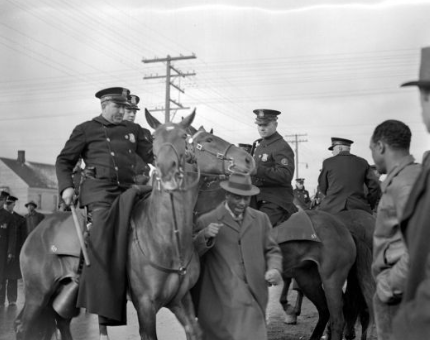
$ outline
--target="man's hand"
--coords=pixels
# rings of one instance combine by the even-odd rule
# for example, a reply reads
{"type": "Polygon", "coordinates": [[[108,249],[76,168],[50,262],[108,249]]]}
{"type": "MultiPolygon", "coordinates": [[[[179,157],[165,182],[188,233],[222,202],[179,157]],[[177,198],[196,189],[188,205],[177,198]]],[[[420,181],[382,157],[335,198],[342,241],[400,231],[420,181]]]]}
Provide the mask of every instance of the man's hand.
{"type": "Polygon", "coordinates": [[[7,264],[11,263],[13,261],[14,257],[14,255],[10,253],[9,252],[7,259],[7,264]]]}
{"type": "Polygon", "coordinates": [[[277,285],[281,283],[282,282],[282,278],[280,272],[276,269],[271,269],[267,271],[265,275],[265,280],[271,285],[277,285]]]}
{"type": "Polygon", "coordinates": [[[215,237],[218,233],[220,229],[223,225],[222,223],[211,223],[204,229],[204,233],[205,239],[207,239],[215,237]]]}
{"type": "Polygon", "coordinates": [[[74,189],[75,188],[69,187],[65,189],[62,194],[62,198],[67,206],[70,206],[71,202],[72,204],[73,197],[75,193],[74,189]]]}

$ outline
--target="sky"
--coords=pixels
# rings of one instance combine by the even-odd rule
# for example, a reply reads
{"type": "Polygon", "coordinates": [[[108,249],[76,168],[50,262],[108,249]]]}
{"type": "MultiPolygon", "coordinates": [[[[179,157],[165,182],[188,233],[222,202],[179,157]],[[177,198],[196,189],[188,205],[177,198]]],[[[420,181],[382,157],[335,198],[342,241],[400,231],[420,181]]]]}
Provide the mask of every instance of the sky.
{"type": "Polygon", "coordinates": [[[215,134],[232,143],[250,143],[259,138],[252,110],[266,108],[280,111],[278,131],[288,141],[298,139],[298,177],[305,177],[305,185],[313,194],[323,159],[332,156],[329,150],[331,136],[354,140],[351,152],[366,159],[372,164],[369,141],[375,127],[386,119],[397,119],[407,123],[413,132],[411,152],[419,162],[423,153],[430,146],[429,137],[422,122],[417,88],[399,88],[400,83],[417,79],[421,47],[430,46],[428,19],[430,0],[331,0],[260,0],[243,1],[237,0],[120,0],[63,1],[59,0],[3,0],[0,16],[0,157],[17,158],[17,150],[25,150],[27,161],[55,164],[55,160],[75,126],[100,114],[100,103],[94,95],[98,90],[113,86],[126,87],[141,98],[140,111],[136,122],[148,128],[142,109],[147,108],[162,122],[165,112],[153,110],[165,107],[165,79],[144,79],[153,76],[166,74],[166,63],[144,63],[143,60],[194,55],[195,59],[180,60],[172,63],[176,70],[196,75],[175,78],[174,84],[183,89],[183,94],[171,86],[171,99],[191,109],[172,111],[172,119],[176,122],[196,108],[197,115],[193,126],[214,129],[215,134]]]}

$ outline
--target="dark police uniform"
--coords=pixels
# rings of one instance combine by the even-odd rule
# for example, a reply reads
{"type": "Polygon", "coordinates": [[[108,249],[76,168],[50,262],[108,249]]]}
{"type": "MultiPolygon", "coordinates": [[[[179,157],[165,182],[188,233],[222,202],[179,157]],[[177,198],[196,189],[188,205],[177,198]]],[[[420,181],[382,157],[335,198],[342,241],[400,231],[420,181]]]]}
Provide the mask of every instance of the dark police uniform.
{"type": "MultiPolygon", "coordinates": [[[[331,213],[336,213],[345,210],[360,209],[371,213],[375,205],[381,194],[379,182],[365,159],[356,156],[347,151],[342,151],[336,155],[325,160],[318,180],[320,190],[325,196],[318,209],[331,213]],[[367,187],[367,196],[364,188],[367,187]]],[[[352,141],[345,139],[334,137],[332,139],[332,146],[328,149],[331,150],[337,145],[352,145],[352,141]]]]}
{"type": "MultiPolygon", "coordinates": [[[[89,207],[92,217],[92,225],[88,242],[88,250],[91,266],[85,267],[81,275],[78,299],[78,307],[84,307],[90,312],[103,317],[101,323],[109,325],[120,325],[126,323],[126,276],[127,234],[129,218],[135,197],[139,189],[135,187],[127,191],[134,183],[137,155],[147,163],[153,162],[152,146],[143,129],[138,125],[128,121],[123,121],[118,124],[111,123],[101,115],[91,120],[77,126],[73,131],[70,138],[57,158],[56,167],[60,193],[69,187],[73,187],[72,170],[81,156],[87,167],[93,167],[93,173],[82,182],[80,192],[80,205],[89,207]]],[[[115,102],[121,105],[125,105],[129,92],[126,88],[112,88],[98,92],[95,97],[115,102]]]]}
{"type": "MultiPolygon", "coordinates": [[[[296,204],[298,204],[301,208],[305,210],[310,209],[311,201],[309,194],[309,193],[304,187],[300,190],[297,186],[293,191],[295,199],[296,204]]],[[[301,183],[303,186],[304,180],[302,179],[296,179],[296,182],[301,183]]]]}
{"type": "MultiPolygon", "coordinates": [[[[0,289],[4,289],[3,285],[4,285],[6,278],[6,270],[8,259],[9,254],[14,254],[15,237],[15,233],[13,233],[12,224],[12,216],[7,210],[3,208],[3,203],[5,203],[5,199],[9,196],[7,192],[1,191],[0,196],[2,197],[0,209],[0,289]]],[[[4,304],[4,296],[2,301],[0,301],[0,305],[4,304]]]]}
{"type": "MultiPolygon", "coordinates": [[[[293,203],[294,197],[291,182],[294,175],[294,155],[293,151],[289,145],[277,131],[266,139],[258,139],[254,144],[253,151],[253,155],[256,165],[256,172],[252,178],[253,184],[260,188],[260,193],[255,197],[257,209],[267,213],[273,226],[277,225],[288,219],[293,213],[297,211],[297,207],[293,203]]],[[[256,123],[266,122],[280,114],[280,111],[270,110],[255,110],[257,117],[256,123]]]]}

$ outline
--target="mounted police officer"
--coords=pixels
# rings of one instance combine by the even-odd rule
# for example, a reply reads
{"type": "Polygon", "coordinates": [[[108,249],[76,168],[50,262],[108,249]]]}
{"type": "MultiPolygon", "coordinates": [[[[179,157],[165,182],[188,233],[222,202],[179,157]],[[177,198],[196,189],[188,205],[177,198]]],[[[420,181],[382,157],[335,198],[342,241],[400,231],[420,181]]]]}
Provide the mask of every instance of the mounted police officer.
{"type": "Polygon", "coordinates": [[[351,145],[353,141],[348,139],[336,137],[331,137],[332,144],[328,149],[333,152],[333,157],[324,160],[321,172],[318,179],[319,188],[325,196],[320,204],[319,209],[330,213],[336,213],[345,210],[360,209],[371,213],[381,195],[381,191],[379,182],[366,160],[350,153],[351,145]]]}
{"type": "Polygon", "coordinates": [[[74,193],[72,173],[77,161],[82,158],[87,168],[94,169],[82,182],[80,190],[80,205],[87,208],[88,213],[92,215],[92,225],[87,243],[91,267],[84,267],[79,283],[78,306],[85,308],[91,313],[99,315],[99,323],[106,325],[122,325],[126,323],[126,274],[127,234],[130,214],[136,196],[141,189],[133,183],[137,155],[147,163],[153,162],[152,147],[139,125],[123,120],[125,108],[128,103],[130,92],[127,88],[115,87],[98,91],[95,96],[100,99],[102,112],[100,116],[76,126],[57,159],[56,168],[60,193],[68,206],[72,201],[74,193]]]}
{"type": "Polygon", "coordinates": [[[274,110],[262,109],[258,109],[253,111],[256,115],[256,122],[261,139],[254,142],[252,154],[256,164],[256,169],[252,179],[253,184],[259,188],[260,192],[253,203],[254,207],[268,215],[272,226],[276,226],[288,219],[291,215],[297,211],[297,207],[293,204],[294,196],[291,182],[294,175],[294,153],[290,146],[276,130],[278,125],[277,121],[278,116],[281,112],[274,110]]]}
{"type": "Polygon", "coordinates": [[[302,178],[297,178],[296,181],[296,188],[292,191],[294,192],[295,200],[296,205],[297,205],[304,210],[310,209],[311,201],[309,194],[309,192],[305,189],[304,184],[304,179],[302,178]]]}

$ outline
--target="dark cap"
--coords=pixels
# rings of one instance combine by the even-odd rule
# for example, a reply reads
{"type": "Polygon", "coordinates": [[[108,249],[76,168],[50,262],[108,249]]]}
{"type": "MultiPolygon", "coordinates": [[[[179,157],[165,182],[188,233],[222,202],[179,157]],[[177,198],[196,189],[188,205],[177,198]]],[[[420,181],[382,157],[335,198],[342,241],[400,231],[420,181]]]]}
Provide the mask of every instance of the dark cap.
{"type": "Polygon", "coordinates": [[[28,205],[33,205],[35,209],[36,207],[37,209],[37,204],[33,201],[32,200],[25,204],[25,207],[28,207],[28,205]]]}
{"type": "Polygon", "coordinates": [[[11,196],[9,195],[6,200],[6,203],[12,203],[17,201],[18,199],[17,197],[11,196]]]}
{"type": "Polygon", "coordinates": [[[296,181],[297,182],[301,184],[303,184],[305,179],[303,178],[297,178],[296,181]]]}
{"type": "Polygon", "coordinates": [[[407,82],[401,85],[401,87],[410,86],[416,86],[424,88],[430,88],[430,47],[426,47],[421,49],[421,61],[419,73],[419,79],[420,80],[407,82]]]}
{"type": "Polygon", "coordinates": [[[238,147],[248,152],[249,153],[250,153],[252,149],[252,145],[250,144],[240,143],[239,142],[238,147]]]}
{"type": "Polygon", "coordinates": [[[255,123],[258,124],[267,123],[271,121],[276,121],[278,117],[277,116],[282,113],[281,112],[276,110],[264,109],[257,109],[253,111],[256,115],[256,119],[255,123]]]}
{"type": "Polygon", "coordinates": [[[329,150],[333,150],[333,148],[337,145],[341,145],[350,146],[353,142],[353,141],[348,139],[336,137],[333,137],[331,138],[332,144],[328,149],[329,150]]]}
{"type": "Polygon", "coordinates": [[[122,104],[126,105],[128,101],[129,95],[130,97],[130,92],[128,89],[120,87],[111,87],[113,88],[109,88],[98,91],[98,92],[94,95],[102,101],[100,102],[110,101],[114,102],[118,104],[122,104]]]}
{"type": "Polygon", "coordinates": [[[8,198],[10,194],[9,193],[5,191],[1,191],[0,194],[0,199],[7,199],[7,196],[8,198]]]}
{"type": "Polygon", "coordinates": [[[141,109],[137,106],[140,101],[140,98],[136,95],[130,95],[128,100],[129,108],[133,109],[134,110],[139,110],[141,109]]]}
{"type": "Polygon", "coordinates": [[[225,190],[234,194],[242,196],[253,196],[259,193],[260,189],[252,184],[251,178],[249,174],[236,173],[232,173],[230,176],[228,181],[224,181],[220,182],[220,186],[225,190]]]}

